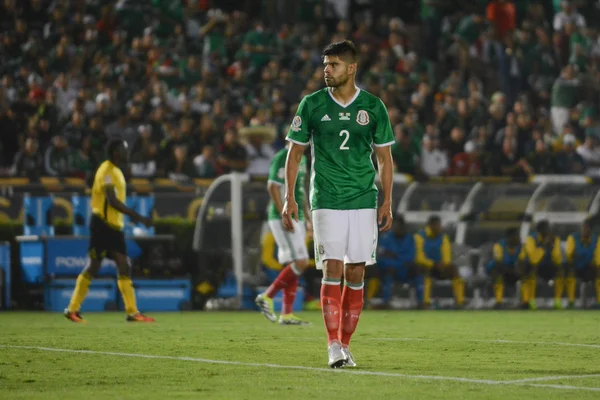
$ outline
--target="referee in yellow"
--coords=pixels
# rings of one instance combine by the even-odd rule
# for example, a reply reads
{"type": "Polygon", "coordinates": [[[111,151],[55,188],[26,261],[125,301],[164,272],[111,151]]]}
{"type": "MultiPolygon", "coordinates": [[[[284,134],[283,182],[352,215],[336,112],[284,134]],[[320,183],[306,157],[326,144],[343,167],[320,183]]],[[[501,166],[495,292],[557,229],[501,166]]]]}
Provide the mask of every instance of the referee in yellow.
{"type": "Polygon", "coordinates": [[[84,322],[79,310],[87,294],[91,280],[96,277],[101,265],[102,260],[106,257],[115,261],[118,271],[118,286],[123,298],[127,315],[126,320],[133,322],[155,322],[153,318],[142,315],[137,308],[135,294],[131,278],[131,269],[127,260],[123,215],[127,215],[135,222],[140,222],[149,227],[153,224],[152,219],[140,215],[125,205],[126,199],[126,182],[121,169],[128,164],[128,144],[122,139],[118,138],[110,141],[107,146],[107,153],[108,159],[100,165],[95,175],[91,196],[92,215],[90,225],[90,237],[88,254],[89,258],[88,263],[79,276],[68,307],[64,312],[65,317],[74,322],[84,322]]]}

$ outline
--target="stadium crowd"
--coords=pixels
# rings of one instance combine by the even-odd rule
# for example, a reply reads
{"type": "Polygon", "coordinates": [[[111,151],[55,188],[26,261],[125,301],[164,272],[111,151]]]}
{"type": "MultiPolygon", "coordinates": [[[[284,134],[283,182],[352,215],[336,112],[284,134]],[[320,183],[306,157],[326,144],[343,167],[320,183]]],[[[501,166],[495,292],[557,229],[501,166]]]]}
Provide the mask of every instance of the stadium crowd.
{"type": "MultiPolygon", "coordinates": [[[[392,150],[397,172],[424,177],[447,175],[498,175],[525,177],[534,174],[577,174],[600,175],[600,130],[597,109],[600,80],[600,39],[593,23],[600,10],[596,1],[473,1],[468,12],[449,1],[421,0],[420,24],[407,25],[400,16],[364,11],[351,14],[327,0],[303,0],[284,5],[295,12],[268,24],[245,11],[216,9],[210,0],[4,0],[0,6],[0,166],[5,176],[89,176],[101,160],[106,139],[121,134],[130,145],[133,177],[164,177],[184,181],[192,177],[211,178],[229,171],[246,171],[253,175],[267,175],[270,159],[281,145],[300,98],[324,86],[320,51],[328,43],[350,37],[360,49],[358,86],[382,98],[387,107],[397,140],[392,150]],[[255,134],[240,135],[243,127],[273,125],[274,137],[255,134]]],[[[260,4],[282,6],[280,1],[262,0],[260,4]]]]}

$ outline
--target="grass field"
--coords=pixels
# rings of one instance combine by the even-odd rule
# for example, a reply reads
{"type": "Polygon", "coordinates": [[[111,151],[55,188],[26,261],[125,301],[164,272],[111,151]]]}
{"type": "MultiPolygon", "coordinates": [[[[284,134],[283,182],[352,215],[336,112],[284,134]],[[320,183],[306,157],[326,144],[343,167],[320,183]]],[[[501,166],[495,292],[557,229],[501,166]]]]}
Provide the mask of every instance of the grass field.
{"type": "Polygon", "coordinates": [[[121,313],[87,314],[88,325],[78,325],[68,322],[60,314],[40,313],[0,313],[0,399],[283,399],[596,399],[600,398],[600,313],[571,311],[554,312],[388,312],[366,311],[351,345],[359,367],[355,369],[331,370],[327,368],[326,347],[320,313],[303,313],[314,324],[306,328],[272,325],[258,313],[195,313],[157,314],[158,323],[150,325],[126,324],[121,313]]]}

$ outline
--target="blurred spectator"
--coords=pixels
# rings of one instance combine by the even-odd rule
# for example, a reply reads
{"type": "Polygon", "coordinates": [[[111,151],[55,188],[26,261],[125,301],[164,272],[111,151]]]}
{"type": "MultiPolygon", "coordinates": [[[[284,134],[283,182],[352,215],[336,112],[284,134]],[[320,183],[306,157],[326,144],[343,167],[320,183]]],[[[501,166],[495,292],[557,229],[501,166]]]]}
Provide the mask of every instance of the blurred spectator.
{"type": "Polygon", "coordinates": [[[464,151],[465,142],[465,138],[464,131],[460,128],[453,128],[450,134],[449,138],[446,142],[444,147],[448,155],[448,159],[452,160],[456,155],[464,151]]]}
{"type": "Polygon", "coordinates": [[[562,151],[557,154],[557,160],[558,170],[566,174],[583,174],[585,171],[585,163],[581,155],[576,152],[577,144],[575,136],[571,134],[567,134],[563,136],[562,143],[562,151]]]}
{"type": "Polygon", "coordinates": [[[464,145],[464,151],[456,154],[453,158],[451,163],[450,172],[452,175],[459,176],[482,176],[482,170],[480,156],[480,151],[476,144],[471,140],[464,145]]]}
{"type": "Polygon", "coordinates": [[[57,177],[60,176],[69,176],[72,174],[74,167],[74,163],[73,152],[64,136],[57,136],[53,138],[51,145],[47,148],[44,159],[45,171],[48,175],[57,177]]]}
{"type": "Polygon", "coordinates": [[[555,82],[552,88],[551,112],[553,129],[554,132],[557,136],[570,118],[570,109],[575,106],[579,98],[580,82],[575,76],[575,70],[573,65],[568,65],[562,70],[561,75],[555,82]]]}
{"type": "Polygon", "coordinates": [[[251,134],[248,138],[248,142],[245,147],[247,155],[248,163],[246,170],[247,173],[254,176],[267,176],[268,174],[271,160],[275,154],[275,151],[270,144],[265,142],[267,139],[262,134],[251,134]]]}
{"type": "Polygon", "coordinates": [[[571,23],[580,28],[585,27],[586,22],[583,16],[577,12],[572,3],[572,0],[561,0],[560,3],[561,7],[561,11],[554,16],[553,27],[555,31],[562,31],[567,24],[571,23]]]}
{"type": "Polygon", "coordinates": [[[432,177],[444,175],[447,172],[449,165],[447,154],[439,149],[439,140],[436,138],[431,138],[428,136],[423,137],[423,145],[420,158],[421,162],[420,168],[427,176],[432,177]]]}
{"type": "Polygon", "coordinates": [[[600,177],[600,149],[598,146],[598,138],[591,135],[587,135],[585,140],[583,144],[579,146],[576,150],[583,160],[585,164],[586,168],[586,175],[594,177],[600,177]]]}
{"type": "Polygon", "coordinates": [[[181,182],[187,181],[196,176],[196,171],[193,162],[188,156],[188,148],[184,145],[176,145],[173,150],[173,156],[167,164],[166,171],[169,179],[181,182]]]}
{"type": "Polygon", "coordinates": [[[43,171],[43,159],[38,150],[38,140],[30,137],[25,142],[24,149],[16,154],[10,173],[12,176],[29,178],[31,180],[38,180],[43,171]]]}
{"type": "Polygon", "coordinates": [[[196,168],[197,174],[198,177],[208,179],[213,178],[217,176],[217,159],[215,155],[214,147],[210,145],[205,145],[202,150],[202,153],[194,158],[194,164],[196,168]]]}
{"type": "Polygon", "coordinates": [[[420,173],[419,158],[421,152],[420,143],[418,139],[406,133],[402,125],[398,124],[394,128],[396,142],[391,146],[391,151],[396,171],[400,173],[416,175],[420,173]]]}
{"type": "Polygon", "coordinates": [[[240,143],[237,133],[234,129],[229,129],[225,134],[223,145],[220,148],[218,160],[219,166],[224,173],[233,172],[244,172],[248,164],[248,157],[246,148],[240,143]]]}
{"type": "Polygon", "coordinates": [[[532,169],[534,174],[552,174],[556,173],[556,157],[549,151],[548,147],[544,141],[540,139],[536,143],[534,152],[529,155],[527,159],[527,163],[532,169]]]}
{"type": "Polygon", "coordinates": [[[151,141],[147,141],[137,146],[136,152],[133,152],[131,159],[131,172],[134,177],[141,178],[150,178],[154,176],[157,170],[157,162],[158,148],[157,144],[151,141]]]}
{"type": "Polygon", "coordinates": [[[533,174],[533,170],[524,158],[520,158],[517,153],[516,143],[516,139],[509,137],[505,137],[502,144],[502,151],[496,158],[494,166],[495,174],[498,176],[507,176],[517,178],[524,178],[533,174]]]}

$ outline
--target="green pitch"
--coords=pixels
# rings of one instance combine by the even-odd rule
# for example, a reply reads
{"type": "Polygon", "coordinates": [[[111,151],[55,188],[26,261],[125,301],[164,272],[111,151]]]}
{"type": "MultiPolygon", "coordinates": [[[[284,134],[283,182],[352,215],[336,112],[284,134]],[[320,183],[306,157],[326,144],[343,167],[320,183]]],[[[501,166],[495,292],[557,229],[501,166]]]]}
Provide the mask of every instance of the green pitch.
{"type": "Polygon", "coordinates": [[[504,399],[600,399],[600,312],[507,312],[365,312],[351,346],[359,367],[355,369],[327,370],[325,334],[319,313],[303,313],[314,325],[307,327],[294,327],[271,324],[258,313],[198,313],[154,314],[159,322],[151,325],[126,324],[121,313],[86,314],[89,324],[79,325],[66,321],[60,314],[40,313],[0,313],[0,399],[277,399],[504,399]]]}

